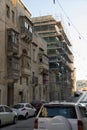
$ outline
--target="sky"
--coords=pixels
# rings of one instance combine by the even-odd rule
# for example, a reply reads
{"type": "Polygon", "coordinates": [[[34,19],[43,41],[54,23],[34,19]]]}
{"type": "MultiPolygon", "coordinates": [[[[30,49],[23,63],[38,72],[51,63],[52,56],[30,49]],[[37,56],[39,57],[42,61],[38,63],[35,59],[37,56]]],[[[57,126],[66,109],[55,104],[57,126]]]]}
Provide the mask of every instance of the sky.
{"type": "Polygon", "coordinates": [[[69,39],[72,45],[72,48],[74,56],[74,65],[76,69],[76,79],[79,80],[87,80],[87,47],[87,14],[87,0],[26,0],[22,0],[23,2],[29,10],[31,13],[33,18],[34,17],[35,17],[47,15],[53,15],[57,20],[61,20],[61,21],[69,39]],[[53,2],[55,1],[55,3],[53,2]]]}

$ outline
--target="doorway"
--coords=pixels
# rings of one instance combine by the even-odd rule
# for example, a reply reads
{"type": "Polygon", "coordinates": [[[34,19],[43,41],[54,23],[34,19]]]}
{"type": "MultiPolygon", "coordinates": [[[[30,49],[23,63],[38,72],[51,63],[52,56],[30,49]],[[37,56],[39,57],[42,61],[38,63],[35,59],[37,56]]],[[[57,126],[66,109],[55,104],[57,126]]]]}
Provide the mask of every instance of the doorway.
{"type": "Polygon", "coordinates": [[[8,83],[7,98],[7,105],[9,106],[13,105],[14,101],[14,84],[12,83],[8,83]]]}

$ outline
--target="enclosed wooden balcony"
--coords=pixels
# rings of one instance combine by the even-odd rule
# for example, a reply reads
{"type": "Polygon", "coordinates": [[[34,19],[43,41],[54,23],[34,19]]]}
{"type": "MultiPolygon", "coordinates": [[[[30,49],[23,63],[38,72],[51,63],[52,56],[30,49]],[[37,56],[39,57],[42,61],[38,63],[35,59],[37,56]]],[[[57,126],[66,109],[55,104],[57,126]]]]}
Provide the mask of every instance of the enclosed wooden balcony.
{"type": "Polygon", "coordinates": [[[10,79],[15,80],[19,79],[19,58],[17,57],[11,56],[7,58],[7,78],[10,79]]]}
{"type": "Polygon", "coordinates": [[[24,16],[20,16],[20,29],[21,39],[23,40],[27,43],[29,43],[32,39],[32,25],[33,25],[31,21],[28,17],[24,16]]]}
{"type": "Polygon", "coordinates": [[[18,55],[19,51],[19,45],[18,34],[19,36],[18,32],[11,28],[7,30],[7,52],[8,56],[11,55],[15,54],[18,55]]]}
{"type": "Polygon", "coordinates": [[[38,58],[39,56],[39,70],[42,71],[46,70],[47,72],[49,70],[48,57],[44,54],[39,53],[38,58]]]}
{"type": "Polygon", "coordinates": [[[21,37],[24,41],[29,42],[32,40],[32,34],[27,28],[23,27],[21,27],[21,37]]]}

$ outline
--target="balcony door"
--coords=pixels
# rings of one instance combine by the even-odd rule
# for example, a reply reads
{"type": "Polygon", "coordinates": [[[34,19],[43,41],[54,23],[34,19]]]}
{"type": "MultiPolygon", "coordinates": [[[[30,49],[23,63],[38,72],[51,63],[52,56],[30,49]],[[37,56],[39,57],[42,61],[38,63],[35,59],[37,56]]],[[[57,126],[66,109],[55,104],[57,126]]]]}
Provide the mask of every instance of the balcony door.
{"type": "Polygon", "coordinates": [[[8,83],[8,87],[7,96],[7,105],[10,105],[8,106],[13,105],[14,101],[14,84],[12,83],[8,83]]]}

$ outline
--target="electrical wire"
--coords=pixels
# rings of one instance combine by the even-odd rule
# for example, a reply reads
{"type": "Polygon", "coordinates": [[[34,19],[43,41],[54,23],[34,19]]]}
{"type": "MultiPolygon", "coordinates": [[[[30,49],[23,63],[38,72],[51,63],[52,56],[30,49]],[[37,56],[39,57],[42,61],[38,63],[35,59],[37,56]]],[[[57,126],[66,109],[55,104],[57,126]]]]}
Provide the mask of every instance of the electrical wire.
{"type": "MultiPolygon", "coordinates": [[[[68,16],[64,9],[60,3],[59,0],[56,0],[59,6],[67,19],[69,22],[68,21],[68,26],[71,26],[72,24],[72,26],[78,34],[78,37],[81,41],[82,37],[87,43],[87,39],[79,32],[77,28],[72,22],[68,16]]],[[[54,1],[53,1],[54,5],[56,2],[54,1]]]]}

